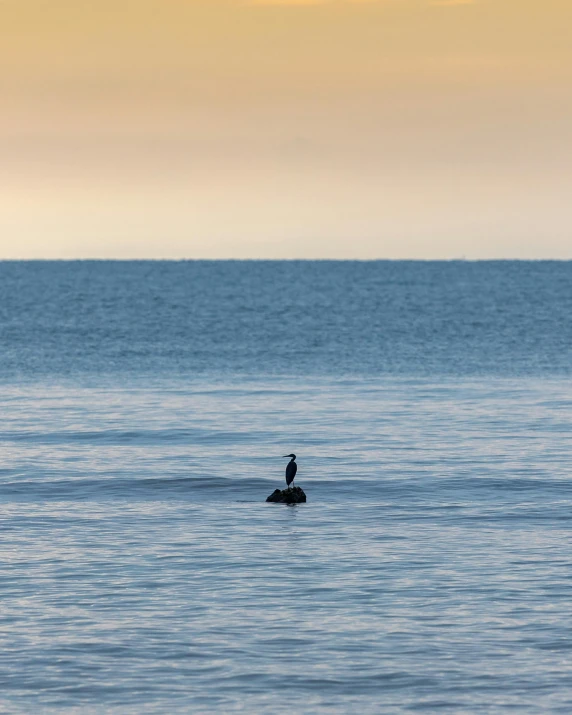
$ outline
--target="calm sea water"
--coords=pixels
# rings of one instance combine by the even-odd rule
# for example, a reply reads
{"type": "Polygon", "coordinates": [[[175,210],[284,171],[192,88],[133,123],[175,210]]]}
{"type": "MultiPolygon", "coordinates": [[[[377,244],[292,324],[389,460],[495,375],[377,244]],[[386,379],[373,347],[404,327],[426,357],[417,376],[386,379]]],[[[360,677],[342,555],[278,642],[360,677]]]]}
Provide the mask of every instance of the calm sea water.
{"type": "Polygon", "coordinates": [[[572,263],[80,262],[76,263],[0,263],[0,711],[13,713],[62,712],[433,713],[572,712],[572,440],[572,263]],[[298,481],[309,501],[295,508],[264,503],[266,496],[284,483],[285,453],[298,454],[298,481]]]}

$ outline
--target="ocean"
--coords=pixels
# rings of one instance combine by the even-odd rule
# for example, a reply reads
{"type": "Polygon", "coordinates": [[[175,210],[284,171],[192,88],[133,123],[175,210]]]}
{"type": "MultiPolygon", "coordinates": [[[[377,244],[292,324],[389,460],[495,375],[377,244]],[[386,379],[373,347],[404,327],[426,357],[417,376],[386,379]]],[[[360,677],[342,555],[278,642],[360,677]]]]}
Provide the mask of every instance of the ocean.
{"type": "Polygon", "coordinates": [[[415,713],[570,713],[572,709],[572,441],[572,262],[273,262],[257,261],[119,262],[0,262],[0,711],[10,713],[415,713]],[[284,485],[285,454],[297,454],[297,483],[307,492],[307,504],[292,506],[265,503],[266,496],[284,485]]]}

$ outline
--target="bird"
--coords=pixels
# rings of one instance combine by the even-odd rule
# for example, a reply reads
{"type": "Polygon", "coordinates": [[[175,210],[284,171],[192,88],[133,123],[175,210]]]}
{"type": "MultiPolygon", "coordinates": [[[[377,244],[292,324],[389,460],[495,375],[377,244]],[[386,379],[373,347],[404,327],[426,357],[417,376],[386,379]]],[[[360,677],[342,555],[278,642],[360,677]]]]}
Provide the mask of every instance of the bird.
{"type": "Polygon", "coordinates": [[[297,472],[297,465],[295,461],[296,455],[294,454],[284,455],[283,459],[284,458],[290,458],[290,461],[287,466],[285,475],[286,477],[286,482],[289,489],[295,477],[297,472]]]}

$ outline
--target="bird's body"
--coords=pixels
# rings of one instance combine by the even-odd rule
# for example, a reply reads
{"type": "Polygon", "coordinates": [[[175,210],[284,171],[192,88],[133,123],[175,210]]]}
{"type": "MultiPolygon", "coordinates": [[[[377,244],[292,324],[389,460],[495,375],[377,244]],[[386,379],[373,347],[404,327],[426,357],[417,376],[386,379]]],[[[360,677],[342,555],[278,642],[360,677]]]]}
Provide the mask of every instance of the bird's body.
{"type": "Polygon", "coordinates": [[[297,472],[297,465],[295,461],[297,455],[291,454],[289,455],[285,455],[285,457],[289,457],[290,461],[287,466],[285,475],[286,477],[286,482],[289,489],[295,477],[297,472]]]}

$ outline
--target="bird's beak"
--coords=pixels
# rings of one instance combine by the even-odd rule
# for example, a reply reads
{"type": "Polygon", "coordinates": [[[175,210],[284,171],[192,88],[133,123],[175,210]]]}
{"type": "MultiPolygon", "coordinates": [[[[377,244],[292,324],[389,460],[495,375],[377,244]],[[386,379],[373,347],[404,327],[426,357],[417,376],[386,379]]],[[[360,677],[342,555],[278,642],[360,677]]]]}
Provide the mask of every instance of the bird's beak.
{"type": "Polygon", "coordinates": [[[290,457],[290,455],[283,455],[283,458],[290,457]]]}

